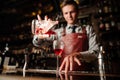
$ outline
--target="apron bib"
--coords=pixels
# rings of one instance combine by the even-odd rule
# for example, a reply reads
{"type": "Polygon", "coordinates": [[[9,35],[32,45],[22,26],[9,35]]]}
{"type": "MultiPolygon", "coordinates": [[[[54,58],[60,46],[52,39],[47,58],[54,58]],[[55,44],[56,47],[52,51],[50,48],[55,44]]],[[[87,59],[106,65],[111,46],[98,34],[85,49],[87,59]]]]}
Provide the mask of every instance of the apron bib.
{"type": "Polygon", "coordinates": [[[64,56],[66,56],[74,52],[79,52],[88,50],[88,40],[86,32],[86,30],[87,29],[83,28],[82,33],[75,33],[67,34],[61,38],[65,45],[63,53],[64,56]]]}
{"type": "MultiPolygon", "coordinates": [[[[61,60],[60,64],[62,62],[65,57],[66,56],[75,52],[80,52],[88,50],[88,40],[86,32],[86,28],[83,28],[82,31],[82,33],[73,33],[64,35],[61,39],[62,39],[65,45],[63,52],[61,56],[61,59],[60,62],[61,60]]],[[[72,70],[88,70],[88,66],[91,66],[87,63],[83,62],[84,63],[80,63],[83,65],[79,66],[75,63],[74,64],[74,69],[72,70]]]]}

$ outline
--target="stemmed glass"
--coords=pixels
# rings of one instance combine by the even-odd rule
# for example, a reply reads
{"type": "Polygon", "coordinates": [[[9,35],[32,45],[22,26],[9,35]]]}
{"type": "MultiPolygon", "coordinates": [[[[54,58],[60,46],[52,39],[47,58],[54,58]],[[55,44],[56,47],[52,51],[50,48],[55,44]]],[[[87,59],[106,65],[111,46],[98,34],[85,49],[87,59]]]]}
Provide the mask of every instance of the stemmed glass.
{"type": "MultiPolygon", "coordinates": [[[[57,59],[57,67],[56,71],[58,72],[59,68],[59,58],[61,55],[63,51],[64,47],[64,42],[63,41],[58,39],[59,40],[54,40],[53,43],[53,48],[55,55],[56,53],[57,59]]],[[[58,75],[57,74],[57,76],[58,76],[58,75]]]]}

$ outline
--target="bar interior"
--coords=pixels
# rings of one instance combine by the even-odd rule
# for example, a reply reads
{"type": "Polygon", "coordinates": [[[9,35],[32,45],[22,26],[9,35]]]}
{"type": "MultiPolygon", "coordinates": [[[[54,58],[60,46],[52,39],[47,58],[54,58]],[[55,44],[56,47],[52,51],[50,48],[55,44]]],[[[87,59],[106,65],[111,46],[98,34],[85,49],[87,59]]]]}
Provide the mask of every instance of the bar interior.
{"type": "Polygon", "coordinates": [[[120,12],[119,8],[120,8],[119,0],[72,0],[74,1],[78,4],[79,12],[78,19],[79,23],[83,26],[90,25],[92,25],[95,32],[97,36],[97,40],[99,44],[100,51],[99,52],[98,58],[97,58],[92,71],[88,71],[84,70],[80,71],[68,71],[68,72],[67,76],[64,71],[60,72],[60,76],[56,68],[58,63],[57,62],[59,58],[56,55],[53,50],[53,46],[51,41],[45,41],[41,46],[37,47],[32,43],[33,37],[31,25],[32,25],[32,20],[37,19],[37,15],[39,14],[43,19],[45,15],[49,16],[52,20],[59,20],[59,24],[55,27],[62,27],[66,25],[65,19],[63,17],[62,13],[60,9],[61,3],[65,0],[1,0],[0,3],[0,80],[14,80],[27,80],[119,80],[120,78],[120,24],[120,12]]]}

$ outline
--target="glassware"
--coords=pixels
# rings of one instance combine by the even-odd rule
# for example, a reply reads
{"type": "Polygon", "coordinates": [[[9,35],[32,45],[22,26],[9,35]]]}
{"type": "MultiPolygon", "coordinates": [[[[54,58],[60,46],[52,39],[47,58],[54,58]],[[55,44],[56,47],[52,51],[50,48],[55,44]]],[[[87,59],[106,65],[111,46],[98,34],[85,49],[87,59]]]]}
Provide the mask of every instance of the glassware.
{"type": "Polygon", "coordinates": [[[56,75],[58,77],[59,64],[59,58],[61,55],[63,51],[64,47],[64,42],[63,41],[58,39],[59,40],[54,40],[53,43],[53,48],[55,55],[56,53],[57,58],[57,62],[56,75]]]}

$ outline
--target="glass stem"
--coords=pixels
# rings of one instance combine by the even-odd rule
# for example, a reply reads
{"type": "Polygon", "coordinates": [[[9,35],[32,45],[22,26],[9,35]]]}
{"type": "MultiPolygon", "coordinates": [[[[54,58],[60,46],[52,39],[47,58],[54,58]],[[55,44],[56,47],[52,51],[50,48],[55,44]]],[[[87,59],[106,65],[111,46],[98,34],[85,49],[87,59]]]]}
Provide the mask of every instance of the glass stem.
{"type": "Polygon", "coordinates": [[[57,72],[59,69],[59,56],[57,56],[57,72]]]}
{"type": "Polygon", "coordinates": [[[57,66],[56,73],[56,77],[59,77],[59,56],[57,56],[57,66]]]}

